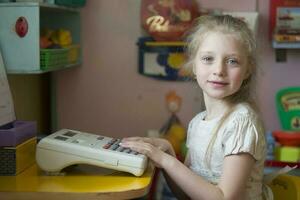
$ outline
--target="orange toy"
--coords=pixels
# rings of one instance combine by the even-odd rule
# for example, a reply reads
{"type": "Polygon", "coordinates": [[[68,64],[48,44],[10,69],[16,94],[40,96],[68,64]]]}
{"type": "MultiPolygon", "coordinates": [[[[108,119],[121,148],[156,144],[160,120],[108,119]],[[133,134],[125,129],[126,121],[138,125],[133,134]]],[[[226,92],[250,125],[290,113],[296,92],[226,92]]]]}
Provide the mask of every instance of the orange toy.
{"type": "Polygon", "coordinates": [[[182,157],[182,144],[184,144],[186,136],[186,131],[184,127],[182,125],[179,119],[176,115],[175,113],[179,111],[181,105],[182,99],[177,95],[175,91],[170,91],[166,96],[166,102],[168,110],[171,112],[171,116],[167,123],[161,130],[161,131],[164,135],[164,136],[172,145],[174,149],[176,154],[180,157],[182,157]]]}

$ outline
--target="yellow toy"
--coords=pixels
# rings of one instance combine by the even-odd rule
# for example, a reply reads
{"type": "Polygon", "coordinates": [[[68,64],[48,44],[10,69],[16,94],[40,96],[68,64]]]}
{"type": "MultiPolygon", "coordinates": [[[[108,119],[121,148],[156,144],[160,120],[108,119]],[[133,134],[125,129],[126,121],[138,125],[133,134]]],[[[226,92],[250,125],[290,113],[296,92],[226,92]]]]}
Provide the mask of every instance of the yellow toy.
{"type": "Polygon", "coordinates": [[[51,39],[55,44],[59,44],[61,46],[67,46],[72,44],[72,39],[71,32],[69,30],[63,29],[58,29],[58,30],[53,32],[51,35],[51,39]]]}
{"type": "Polygon", "coordinates": [[[300,198],[300,177],[296,176],[286,175],[287,174],[282,174],[275,178],[269,185],[271,188],[274,196],[274,200],[299,200],[300,198]]]}
{"type": "Polygon", "coordinates": [[[171,117],[165,126],[161,129],[161,133],[163,133],[164,137],[171,143],[175,151],[176,155],[180,158],[184,157],[184,152],[182,152],[182,147],[185,142],[186,136],[186,130],[182,125],[179,119],[176,115],[175,113],[179,111],[182,102],[181,97],[178,96],[175,91],[170,91],[166,96],[166,101],[168,110],[171,112],[171,117]]]}
{"type": "Polygon", "coordinates": [[[67,47],[71,45],[72,43],[72,36],[70,31],[62,28],[57,30],[53,30],[48,28],[45,28],[41,30],[40,43],[41,41],[41,48],[54,48],[67,47]]]}

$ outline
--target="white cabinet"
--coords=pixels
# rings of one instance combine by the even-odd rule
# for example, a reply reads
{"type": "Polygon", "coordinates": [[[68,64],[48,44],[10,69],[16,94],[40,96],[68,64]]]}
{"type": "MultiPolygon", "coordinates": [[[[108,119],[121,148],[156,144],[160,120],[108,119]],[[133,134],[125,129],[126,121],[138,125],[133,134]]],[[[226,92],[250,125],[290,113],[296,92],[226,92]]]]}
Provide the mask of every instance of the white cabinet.
{"type": "Polygon", "coordinates": [[[24,74],[31,73],[29,74],[43,73],[79,65],[81,62],[81,57],[80,52],[77,60],[73,64],[68,63],[58,66],[52,68],[52,67],[41,68],[40,57],[40,32],[42,28],[57,29],[61,28],[69,30],[72,34],[73,44],[80,44],[80,10],[51,4],[41,3],[29,3],[0,3],[0,47],[8,73],[19,74],[24,74]],[[18,30],[22,33],[18,35],[18,30]]]}
{"type": "Polygon", "coordinates": [[[63,69],[80,65],[82,60],[80,51],[75,62],[69,62],[60,66],[44,68],[41,67],[40,31],[44,28],[55,30],[62,28],[70,31],[72,35],[72,43],[80,45],[80,9],[71,8],[44,3],[32,2],[12,2],[8,3],[0,3],[0,48],[8,75],[8,77],[14,100],[16,114],[18,119],[37,121],[38,129],[38,133],[49,133],[54,130],[57,122],[56,103],[56,83],[54,73],[45,73],[48,72],[63,69]],[[17,26],[18,22],[22,24],[17,26]]]}

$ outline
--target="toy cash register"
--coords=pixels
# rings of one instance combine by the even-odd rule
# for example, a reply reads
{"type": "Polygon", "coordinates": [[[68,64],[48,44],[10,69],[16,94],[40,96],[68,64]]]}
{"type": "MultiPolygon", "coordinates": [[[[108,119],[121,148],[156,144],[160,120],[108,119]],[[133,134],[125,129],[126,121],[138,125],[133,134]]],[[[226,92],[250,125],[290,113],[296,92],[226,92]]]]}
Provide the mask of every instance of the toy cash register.
{"type": "Polygon", "coordinates": [[[64,168],[76,164],[87,164],[107,168],[131,173],[137,176],[142,175],[147,165],[147,156],[138,153],[127,148],[122,147],[119,145],[120,139],[117,139],[99,135],[78,131],[66,129],[62,129],[44,138],[37,144],[36,155],[36,159],[37,163],[42,170],[49,172],[59,172],[64,168]]]}

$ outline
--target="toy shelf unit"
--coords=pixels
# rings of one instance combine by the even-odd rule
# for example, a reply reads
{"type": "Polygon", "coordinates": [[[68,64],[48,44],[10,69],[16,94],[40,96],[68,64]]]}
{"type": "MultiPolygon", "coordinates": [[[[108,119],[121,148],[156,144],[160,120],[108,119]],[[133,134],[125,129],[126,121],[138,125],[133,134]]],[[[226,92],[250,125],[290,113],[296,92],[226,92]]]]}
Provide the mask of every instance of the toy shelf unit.
{"type": "Polygon", "coordinates": [[[38,74],[63,69],[79,65],[81,63],[80,40],[80,10],[77,8],[73,8],[52,4],[33,2],[12,2],[10,3],[0,3],[0,48],[4,58],[4,62],[8,73],[13,74],[38,74]],[[58,46],[47,49],[41,48],[40,39],[41,33],[43,29],[52,30],[57,30],[61,29],[68,30],[70,37],[72,41],[72,45],[64,46],[58,46]]]}
{"type": "Polygon", "coordinates": [[[287,60],[286,55],[287,50],[300,49],[300,1],[280,0],[270,0],[270,37],[272,41],[272,46],[275,50],[276,62],[284,62],[287,60]]]}

